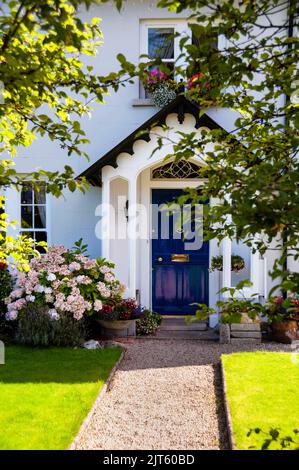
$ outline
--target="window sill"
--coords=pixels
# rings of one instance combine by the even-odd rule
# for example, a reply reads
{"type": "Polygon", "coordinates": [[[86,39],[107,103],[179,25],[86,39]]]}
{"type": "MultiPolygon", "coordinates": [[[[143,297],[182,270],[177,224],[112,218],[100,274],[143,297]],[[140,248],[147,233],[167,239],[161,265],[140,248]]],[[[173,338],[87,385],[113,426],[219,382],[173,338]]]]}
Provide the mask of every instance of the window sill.
{"type": "Polygon", "coordinates": [[[132,106],[135,107],[139,107],[154,106],[153,100],[149,98],[145,98],[143,99],[134,99],[132,102],[132,106]]]}

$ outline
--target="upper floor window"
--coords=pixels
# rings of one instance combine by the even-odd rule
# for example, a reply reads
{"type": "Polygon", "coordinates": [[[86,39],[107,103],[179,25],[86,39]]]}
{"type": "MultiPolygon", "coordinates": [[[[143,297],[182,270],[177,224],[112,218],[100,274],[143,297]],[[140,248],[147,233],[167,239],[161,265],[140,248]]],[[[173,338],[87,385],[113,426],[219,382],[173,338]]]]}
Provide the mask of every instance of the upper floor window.
{"type": "MultiPolygon", "coordinates": [[[[179,58],[181,54],[179,43],[182,36],[188,36],[189,38],[188,42],[196,46],[200,44],[202,37],[195,33],[195,28],[193,31],[191,24],[188,24],[187,19],[181,19],[171,20],[165,19],[163,20],[142,20],[140,24],[140,54],[148,56],[149,60],[160,58],[167,68],[172,74],[174,79],[178,79],[175,70],[175,64],[179,62],[179,66],[183,66],[182,58],[179,58]]],[[[215,33],[211,37],[211,42],[209,50],[214,50],[218,48],[218,36],[215,28],[215,33]]],[[[140,85],[140,98],[144,98],[148,97],[147,93],[141,83],[140,85]]]]}
{"type": "MultiPolygon", "coordinates": [[[[148,56],[149,60],[153,60],[159,57],[171,73],[175,75],[174,66],[175,62],[179,55],[179,49],[178,38],[176,38],[176,33],[182,33],[188,24],[184,21],[179,21],[174,22],[170,20],[146,20],[141,22],[141,35],[140,54],[148,56]]],[[[148,97],[147,96],[145,91],[141,84],[140,89],[140,98],[148,97]]]]}
{"type": "MultiPolygon", "coordinates": [[[[34,189],[30,183],[23,185],[21,193],[21,233],[28,236],[38,242],[43,241],[47,242],[47,228],[46,193],[45,186],[41,183],[38,189],[34,189]]],[[[38,247],[36,248],[40,251],[43,251],[38,247]]]]}

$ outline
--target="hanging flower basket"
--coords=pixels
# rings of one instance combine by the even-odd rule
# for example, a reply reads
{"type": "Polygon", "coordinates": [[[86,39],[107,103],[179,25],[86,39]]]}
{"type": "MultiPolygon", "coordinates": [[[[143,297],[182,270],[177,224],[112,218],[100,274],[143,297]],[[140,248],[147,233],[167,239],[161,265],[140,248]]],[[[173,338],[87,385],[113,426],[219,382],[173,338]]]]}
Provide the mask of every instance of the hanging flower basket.
{"type": "Polygon", "coordinates": [[[176,91],[170,86],[166,83],[162,83],[157,86],[155,90],[152,94],[152,98],[154,103],[156,107],[162,108],[167,105],[175,99],[177,95],[176,91]]]}
{"type": "Polygon", "coordinates": [[[150,95],[156,107],[162,108],[167,105],[175,99],[177,95],[178,91],[178,85],[176,81],[171,79],[167,74],[163,72],[158,69],[153,69],[145,74],[143,81],[144,88],[150,95]]]}
{"type": "MultiPolygon", "coordinates": [[[[245,262],[243,258],[241,256],[237,255],[232,255],[231,258],[231,271],[236,272],[238,272],[245,268],[245,262]]],[[[212,257],[211,262],[211,266],[210,271],[212,272],[217,270],[218,271],[223,271],[223,255],[218,255],[220,256],[216,256],[212,257]]]]}

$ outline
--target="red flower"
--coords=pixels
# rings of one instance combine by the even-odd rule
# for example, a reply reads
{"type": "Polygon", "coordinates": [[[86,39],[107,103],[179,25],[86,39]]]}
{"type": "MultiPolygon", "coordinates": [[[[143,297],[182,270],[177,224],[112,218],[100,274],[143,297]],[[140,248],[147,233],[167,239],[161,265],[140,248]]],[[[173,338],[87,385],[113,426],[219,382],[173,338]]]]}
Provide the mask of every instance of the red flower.
{"type": "Polygon", "coordinates": [[[202,79],[204,79],[205,75],[206,74],[200,73],[193,75],[188,82],[188,88],[200,88],[204,86],[205,89],[209,89],[211,84],[207,83],[205,85],[202,83],[202,79]]]}
{"type": "Polygon", "coordinates": [[[0,262],[0,270],[3,270],[8,269],[8,266],[6,262],[0,262]]]}
{"type": "Polygon", "coordinates": [[[111,305],[107,304],[103,305],[101,312],[102,311],[104,313],[111,313],[113,311],[113,307],[111,305]]]}

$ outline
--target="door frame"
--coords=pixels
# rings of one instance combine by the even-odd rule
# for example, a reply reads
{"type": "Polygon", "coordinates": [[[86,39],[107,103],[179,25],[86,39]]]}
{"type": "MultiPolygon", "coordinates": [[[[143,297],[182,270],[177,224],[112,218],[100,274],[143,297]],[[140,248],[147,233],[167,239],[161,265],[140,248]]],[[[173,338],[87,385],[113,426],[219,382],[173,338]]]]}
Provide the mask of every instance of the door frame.
{"type": "MultiPolygon", "coordinates": [[[[152,256],[152,245],[151,241],[152,227],[152,213],[151,209],[152,195],[152,189],[174,189],[195,188],[199,186],[203,186],[205,183],[204,179],[182,179],[178,180],[172,179],[166,180],[153,180],[151,177],[151,173],[154,168],[161,165],[162,161],[160,164],[153,167],[149,167],[141,172],[139,176],[138,183],[139,200],[146,208],[148,216],[148,239],[140,248],[142,251],[143,257],[139,256],[140,262],[138,267],[139,271],[141,302],[142,305],[147,305],[152,309],[153,301],[152,289],[153,285],[152,256]]],[[[211,250],[209,250],[209,266],[210,264],[211,250]]],[[[210,302],[210,290],[209,292],[209,304],[210,302]]]]}

